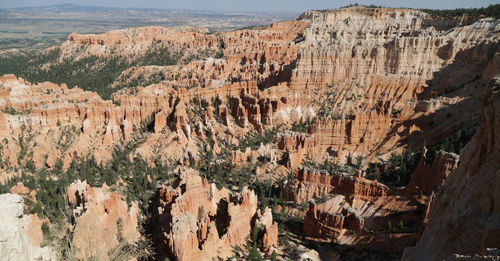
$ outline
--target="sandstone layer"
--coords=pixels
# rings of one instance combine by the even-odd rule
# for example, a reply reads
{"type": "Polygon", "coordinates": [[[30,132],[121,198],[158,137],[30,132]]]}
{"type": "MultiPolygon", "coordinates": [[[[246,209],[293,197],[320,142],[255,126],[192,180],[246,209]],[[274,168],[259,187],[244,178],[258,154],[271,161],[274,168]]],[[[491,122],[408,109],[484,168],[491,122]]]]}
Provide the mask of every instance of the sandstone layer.
{"type": "Polygon", "coordinates": [[[138,55],[157,45],[180,50],[209,51],[188,63],[162,67],[130,68],[126,75],[143,70],[162,74],[162,82],[148,86],[125,89],[112,95],[116,105],[99,99],[96,94],[46,83],[34,85],[13,76],[2,77],[0,135],[7,139],[3,163],[14,166],[20,164],[16,158],[21,150],[17,140],[22,133],[34,132],[34,143],[40,144],[33,153],[33,162],[38,167],[53,167],[57,158],[62,158],[66,166],[72,159],[92,155],[101,160],[110,159],[113,145],[132,140],[134,129],[151,126],[154,132],[136,152],[146,159],[158,154],[164,159],[172,158],[180,159],[198,155],[197,143],[206,141],[206,133],[230,140],[254,130],[259,131],[277,125],[289,126],[294,122],[316,119],[308,130],[308,149],[293,151],[294,168],[307,156],[318,158],[333,156],[345,162],[347,155],[367,157],[373,161],[377,154],[387,155],[399,151],[408,144],[419,145],[425,140],[432,144],[463,128],[477,124],[480,98],[485,91],[484,85],[498,72],[499,21],[492,19],[483,19],[471,24],[451,19],[447,21],[415,10],[395,9],[379,9],[355,7],[334,11],[305,13],[296,20],[278,23],[263,29],[250,29],[207,35],[201,29],[148,27],[115,31],[99,35],[70,35],[65,43],[57,48],[63,53],[62,59],[78,59],[91,56],[138,55]],[[53,144],[64,135],[72,144],[53,144]],[[61,127],[72,129],[60,134],[61,127]]]}

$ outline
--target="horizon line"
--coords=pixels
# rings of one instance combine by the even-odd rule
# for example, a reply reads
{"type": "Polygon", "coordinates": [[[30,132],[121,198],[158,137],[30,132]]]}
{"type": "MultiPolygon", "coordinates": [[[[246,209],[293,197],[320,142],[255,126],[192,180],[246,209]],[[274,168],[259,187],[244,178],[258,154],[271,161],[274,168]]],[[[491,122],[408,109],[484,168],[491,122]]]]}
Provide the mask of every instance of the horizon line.
{"type": "Polygon", "coordinates": [[[349,5],[341,6],[335,8],[315,9],[307,9],[300,11],[262,11],[240,10],[233,10],[235,11],[228,10],[206,9],[177,8],[148,7],[123,7],[103,5],[86,5],[71,3],[60,3],[62,4],[42,5],[36,5],[22,6],[6,8],[0,8],[0,10],[10,10],[28,8],[40,8],[55,7],[64,6],[85,7],[104,8],[120,10],[129,10],[133,9],[138,10],[153,10],[176,11],[210,12],[221,13],[261,13],[284,14],[292,15],[293,14],[298,14],[309,11],[332,10],[336,10],[349,7],[356,6],[368,7],[377,8],[403,9],[424,10],[446,10],[469,9],[473,9],[486,8],[492,6],[499,5],[497,4],[490,4],[485,6],[467,7],[461,7],[445,9],[435,8],[421,8],[413,7],[397,6],[399,7],[392,6],[370,5],[366,5],[355,3],[349,5]]]}

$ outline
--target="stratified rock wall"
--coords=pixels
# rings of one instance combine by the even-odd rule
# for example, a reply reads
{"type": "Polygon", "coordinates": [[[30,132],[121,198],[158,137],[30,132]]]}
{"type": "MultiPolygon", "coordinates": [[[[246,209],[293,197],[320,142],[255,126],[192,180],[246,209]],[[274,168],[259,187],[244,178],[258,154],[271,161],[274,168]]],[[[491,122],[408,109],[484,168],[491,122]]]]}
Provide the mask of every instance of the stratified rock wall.
{"type": "Polygon", "coordinates": [[[474,23],[457,19],[440,19],[417,10],[353,7],[339,10],[306,12],[298,18],[310,22],[310,26],[305,31],[297,63],[289,82],[290,90],[303,93],[303,97],[329,96],[328,101],[314,107],[316,111],[326,110],[327,119],[314,124],[311,132],[319,138],[320,150],[331,149],[341,157],[348,153],[365,156],[386,153],[404,144],[417,140],[420,145],[424,139],[431,144],[462,128],[475,124],[479,109],[478,102],[487,90],[482,88],[499,70],[499,21],[494,19],[483,19],[474,23]],[[469,96],[474,98],[465,100],[460,98],[469,96]]]}

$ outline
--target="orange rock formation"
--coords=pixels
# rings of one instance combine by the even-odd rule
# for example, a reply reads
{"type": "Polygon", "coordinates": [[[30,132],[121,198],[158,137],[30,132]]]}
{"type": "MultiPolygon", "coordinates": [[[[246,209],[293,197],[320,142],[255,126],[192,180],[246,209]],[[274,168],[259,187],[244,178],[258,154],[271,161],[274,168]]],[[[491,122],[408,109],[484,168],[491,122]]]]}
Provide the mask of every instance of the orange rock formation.
{"type": "Polygon", "coordinates": [[[435,157],[430,165],[426,163],[426,157],[427,149],[423,148],[422,154],[417,167],[411,177],[411,179],[407,187],[409,193],[417,194],[421,191],[427,194],[437,191],[440,186],[443,185],[449,174],[458,166],[459,156],[453,153],[449,153],[442,151],[437,151],[435,157]]]}
{"type": "Polygon", "coordinates": [[[209,184],[207,180],[200,177],[198,172],[192,169],[179,169],[179,179],[174,183],[175,187],[163,187],[160,191],[160,199],[159,234],[155,237],[160,237],[163,245],[156,248],[166,251],[160,255],[170,255],[178,260],[190,260],[194,259],[207,260],[214,258],[226,258],[232,256],[232,249],[236,246],[245,247],[247,238],[255,225],[260,223],[265,229],[263,241],[263,250],[268,251],[277,245],[277,224],[273,222],[271,213],[268,208],[259,219],[260,211],[257,211],[257,197],[253,191],[245,188],[238,194],[234,194],[224,188],[220,190],[213,184],[209,184]]]}
{"type": "Polygon", "coordinates": [[[109,191],[109,187],[104,185],[102,188],[94,188],[78,180],[67,189],[67,193],[68,201],[74,209],[75,222],[72,243],[77,251],[75,256],[86,260],[91,257],[96,257],[99,259],[104,259],[108,257],[108,253],[121,242],[119,240],[130,243],[137,241],[140,236],[138,229],[139,210],[137,204],[133,202],[130,208],[118,193],[109,191]]]}

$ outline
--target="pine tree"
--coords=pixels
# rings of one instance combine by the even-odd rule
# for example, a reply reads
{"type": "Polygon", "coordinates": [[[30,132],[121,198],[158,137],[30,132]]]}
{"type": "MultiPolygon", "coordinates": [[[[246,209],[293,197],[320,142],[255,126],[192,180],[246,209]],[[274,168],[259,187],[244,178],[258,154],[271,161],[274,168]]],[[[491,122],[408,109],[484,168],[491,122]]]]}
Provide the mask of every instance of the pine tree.
{"type": "Polygon", "coordinates": [[[398,227],[400,231],[403,231],[404,229],[404,224],[402,220],[401,219],[398,223],[398,227]]]}

